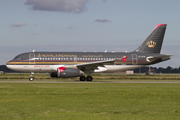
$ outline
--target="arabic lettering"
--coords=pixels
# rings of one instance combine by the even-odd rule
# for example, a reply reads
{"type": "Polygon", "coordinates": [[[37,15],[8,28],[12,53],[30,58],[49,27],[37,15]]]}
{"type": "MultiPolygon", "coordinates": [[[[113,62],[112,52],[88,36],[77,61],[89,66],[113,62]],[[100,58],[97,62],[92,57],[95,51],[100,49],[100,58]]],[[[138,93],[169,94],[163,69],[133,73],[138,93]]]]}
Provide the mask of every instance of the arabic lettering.
{"type": "Polygon", "coordinates": [[[81,57],[87,57],[85,58],[90,57],[94,57],[99,58],[104,56],[102,55],[84,55],[81,57]]]}

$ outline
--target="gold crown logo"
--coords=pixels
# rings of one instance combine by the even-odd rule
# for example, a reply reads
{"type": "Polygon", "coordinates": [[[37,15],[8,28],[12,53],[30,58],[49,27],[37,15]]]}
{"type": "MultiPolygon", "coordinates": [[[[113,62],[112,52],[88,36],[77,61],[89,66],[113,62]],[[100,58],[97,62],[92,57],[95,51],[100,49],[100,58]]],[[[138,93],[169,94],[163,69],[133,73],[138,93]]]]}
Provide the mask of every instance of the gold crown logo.
{"type": "Polygon", "coordinates": [[[148,47],[155,47],[156,46],[156,42],[155,42],[151,40],[152,41],[150,41],[146,43],[148,47]]]}

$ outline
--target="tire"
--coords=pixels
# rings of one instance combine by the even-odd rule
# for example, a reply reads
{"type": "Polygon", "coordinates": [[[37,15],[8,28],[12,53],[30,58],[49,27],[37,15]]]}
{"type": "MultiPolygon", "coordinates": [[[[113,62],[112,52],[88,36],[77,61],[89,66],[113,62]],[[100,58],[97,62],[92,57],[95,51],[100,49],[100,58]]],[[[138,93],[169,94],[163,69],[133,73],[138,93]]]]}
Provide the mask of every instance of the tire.
{"type": "Polygon", "coordinates": [[[81,76],[80,79],[80,81],[85,81],[86,77],[85,79],[85,76],[81,76]]]}
{"type": "Polygon", "coordinates": [[[33,81],[34,79],[35,78],[31,77],[30,76],[29,81],[33,81]]]}
{"type": "Polygon", "coordinates": [[[92,81],[93,80],[92,76],[87,76],[86,80],[87,78],[87,81],[92,81]]]}

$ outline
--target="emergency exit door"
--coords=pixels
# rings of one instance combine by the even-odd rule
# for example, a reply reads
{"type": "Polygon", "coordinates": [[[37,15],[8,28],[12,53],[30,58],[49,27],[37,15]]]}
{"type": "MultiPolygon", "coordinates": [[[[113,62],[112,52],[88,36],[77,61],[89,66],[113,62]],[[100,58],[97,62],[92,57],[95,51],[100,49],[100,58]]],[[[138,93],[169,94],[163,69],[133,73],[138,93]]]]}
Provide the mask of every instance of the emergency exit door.
{"type": "Polygon", "coordinates": [[[138,62],[137,54],[132,54],[132,64],[137,64],[138,62]]]}

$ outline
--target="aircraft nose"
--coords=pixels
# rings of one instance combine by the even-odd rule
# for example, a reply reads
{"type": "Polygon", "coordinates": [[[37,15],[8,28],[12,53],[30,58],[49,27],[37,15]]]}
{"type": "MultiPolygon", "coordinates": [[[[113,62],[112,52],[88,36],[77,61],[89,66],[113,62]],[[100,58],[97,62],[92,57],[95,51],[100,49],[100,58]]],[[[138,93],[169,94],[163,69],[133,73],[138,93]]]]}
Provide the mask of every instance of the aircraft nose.
{"type": "Polygon", "coordinates": [[[9,61],[6,63],[6,67],[10,69],[11,69],[11,64],[10,66],[11,61],[9,61]]]}
{"type": "Polygon", "coordinates": [[[6,65],[6,66],[8,69],[16,71],[16,65],[9,64],[9,61],[6,65]]]}
{"type": "Polygon", "coordinates": [[[8,61],[6,64],[6,66],[10,64],[11,61],[8,61]]]}
{"type": "Polygon", "coordinates": [[[10,65],[6,64],[6,67],[10,69],[10,65]]]}

